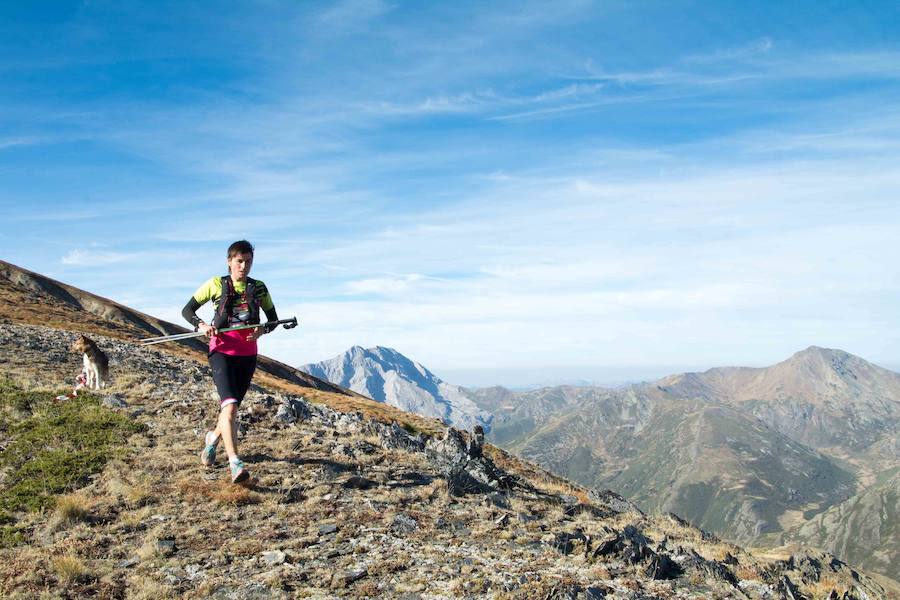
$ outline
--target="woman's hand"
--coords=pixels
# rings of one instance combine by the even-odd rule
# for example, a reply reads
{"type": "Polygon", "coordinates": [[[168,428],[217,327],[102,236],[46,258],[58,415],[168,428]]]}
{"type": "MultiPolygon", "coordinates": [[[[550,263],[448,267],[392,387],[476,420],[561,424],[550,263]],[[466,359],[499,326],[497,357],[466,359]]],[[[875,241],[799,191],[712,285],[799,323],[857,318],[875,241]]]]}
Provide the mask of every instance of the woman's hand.
{"type": "Polygon", "coordinates": [[[204,335],[208,338],[214,337],[218,332],[216,328],[212,326],[202,322],[198,326],[198,330],[204,333],[204,335]]]}
{"type": "Polygon", "coordinates": [[[258,339],[266,333],[265,327],[262,326],[252,329],[247,337],[247,341],[254,341],[258,339]]]}

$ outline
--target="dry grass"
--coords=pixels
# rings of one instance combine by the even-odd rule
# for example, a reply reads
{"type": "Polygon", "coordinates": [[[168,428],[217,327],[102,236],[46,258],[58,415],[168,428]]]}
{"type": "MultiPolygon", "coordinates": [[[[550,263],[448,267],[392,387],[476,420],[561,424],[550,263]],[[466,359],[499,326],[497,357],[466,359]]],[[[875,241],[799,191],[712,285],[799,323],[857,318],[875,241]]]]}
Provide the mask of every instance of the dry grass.
{"type": "Polygon", "coordinates": [[[236,556],[250,557],[258,555],[266,549],[266,546],[258,539],[243,539],[237,540],[230,546],[230,552],[236,556]]]}
{"type": "Polygon", "coordinates": [[[78,521],[85,520],[89,513],[91,506],[89,499],[79,494],[68,494],[57,497],[55,517],[60,523],[70,523],[78,521]]]}
{"type": "Polygon", "coordinates": [[[539,482],[539,489],[544,492],[549,494],[568,495],[576,497],[578,501],[584,504],[591,504],[588,494],[588,490],[582,486],[560,477],[547,473],[537,478],[539,482]]]}
{"type": "Polygon", "coordinates": [[[130,508],[135,508],[150,503],[153,499],[151,482],[143,480],[126,487],[124,495],[125,504],[130,508]]]}
{"type": "Polygon", "coordinates": [[[363,581],[355,586],[355,593],[365,598],[370,598],[378,596],[380,592],[377,583],[373,581],[363,581]]]}
{"type": "Polygon", "coordinates": [[[589,572],[590,577],[594,579],[603,580],[607,580],[611,579],[611,575],[608,569],[605,565],[596,565],[591,568],[589,572]]]}
{"type": "Polygon", "coordinates": [[[142,522],[148,518],[152,512],[151,507],[145,506],[135,510],[124,511],[120,513],[116,522],[117,528],[125,530],[131,530],[139,528],[142,522]]]}
{"type": "Polygon", "coordinates": [[[822,598],[828,598],[832,591],[836,592],[839,598],[845,593],[849,594],[853,592],[853,587],[844,583],[829,575],[825,575],[817,582],[800,586],[801,590],[806,596],[817,599],[822,598]]]}
{"type": "Polygon", "coordinates": [[[139,557],[143,561],[147,561],[161,556],[157,544],[158,539],[154,534],[146,538],[144,543],[136,550],[135,555],[139,557]]]}
{"type": "Polygon", "coordinates": [[[742,580],[761,580],[761,574],[753,565],[737,565],[734,571],[735,576],[742,580]]]}
{"type": "Polygon", "coordinates": [[[112,475],[107,481],[106,486],[110,495],[123,501],[126,507],[131,508],[137,508],[153,502],[153,486],[150,480],[145,477],[141,477],[136,483],[131,483],[116,475],[112,475]]]}
{"type": "Polygon", "coordinates": [[[743,549],[730,543],[723,541],[717,542],[704,539],[702,531],[693,527],[685,526],[668,515],[653,518],[643,532],[650,538],[658,541],[667,537],[670,541],[692,547],[703,557],[708,560],[723,561],[729,554],[735,557],[748,555],[743,549]]]}
{"type": "Polygon", "coordinates": [[[149,577],[141,575],[136,575],[128,579],[128,596],[129,600],[161,600],[176,597],[171,588],[160,582],[149,577]]]}
{"type": "Polygon", "coordinates": [[[447,488],[445,480],[437,478],[428,484],[420,487],[415,491],[415,496],[420,500],[426,502],[433,502],[437,500],[441,500],[446,501],[449,497],[449,492],[447,488]]]}
{"type": "Polygon", "coordinates": [[[190,500],[206,499],[214,501],[221,505],[239,506],[258,503],[263,499],[259,494],[246,487],[223,481],[212,481],[198,480],[192,477],[187,477],[179,480],[177,487],[180,494],[190,500]]]}
{"type": "Polygon", "coordinates": [[[51,564],[54,571],[61,582],[66,585],[90,578],[90,573],[84,562],[76,556],[72,555],[66,555],[51,558],[51,564]]]}

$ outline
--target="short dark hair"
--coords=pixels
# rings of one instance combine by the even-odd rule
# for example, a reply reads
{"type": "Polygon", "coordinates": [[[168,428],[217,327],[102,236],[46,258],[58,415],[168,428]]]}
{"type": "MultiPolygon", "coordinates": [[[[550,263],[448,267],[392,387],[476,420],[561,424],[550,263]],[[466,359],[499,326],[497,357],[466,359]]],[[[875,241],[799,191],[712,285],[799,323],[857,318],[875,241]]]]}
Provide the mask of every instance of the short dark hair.
{"type": "Polygon", "coordinates": [[[248,253],[253,255],[254,251],[253,245],[248,240],[240,240],[231,244],[228,249],[227,258],[229,259],[238,254],[244,254],[248,253]]]}

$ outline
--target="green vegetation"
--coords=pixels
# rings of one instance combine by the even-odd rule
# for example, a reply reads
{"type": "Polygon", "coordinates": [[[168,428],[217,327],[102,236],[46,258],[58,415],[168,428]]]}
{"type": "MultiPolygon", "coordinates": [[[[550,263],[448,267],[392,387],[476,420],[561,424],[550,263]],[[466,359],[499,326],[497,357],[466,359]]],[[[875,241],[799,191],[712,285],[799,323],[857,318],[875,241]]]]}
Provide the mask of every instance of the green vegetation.
{"type": "Polygon", "coordinates": [[[895,467],[882,471],[877,474],[876,478],[875,485],[882,485],[887,483],[899,473],[900,473],[900,467],[895,467]]]}
{"type": "Polygon", "coordinates": [[[568,476],[576,481],[591,481],[595,479],[596,473],[602,465],[602,459],[595,457],[591,449],[584,445],[579,445],[569,460],[568,476]]]}
{"type": "Polygon", "coordinates": [[[22,542],[22,535],[12,515],[20,511],[39,512],[53,505],[57,494],[69,492],[85,484],[90,476],[100,471],[108,460],[120,455],[129,436],[142,430],[142,426],[132,421],[126,416],[103,407],[96,396],[88,394],[64,401],[57,401],[53,392],[30,392],[19,389],[10,381],[0,379],[0,438],[6,445],[0,453],[0,471],[5,472],[4,484],[0,492],[0,548],[22,542]]]}

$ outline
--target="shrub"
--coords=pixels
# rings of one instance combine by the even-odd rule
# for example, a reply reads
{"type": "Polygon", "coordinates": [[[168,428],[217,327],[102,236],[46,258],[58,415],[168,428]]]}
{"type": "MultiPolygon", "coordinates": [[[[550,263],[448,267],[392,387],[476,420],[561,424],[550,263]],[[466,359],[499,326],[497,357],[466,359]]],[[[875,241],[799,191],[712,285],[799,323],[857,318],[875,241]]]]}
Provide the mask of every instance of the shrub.
{"type": "Polygon", "coordinates": [[[67,585],[71,583],[80,581],[88,578],[89,574],[88,570],[84,563],[78,557],[70,555],[54,557],[51,562],[54,570],[62,583],[67,585]]]}
{"type": "MultiPolygon", "coordinates": [[[[127,437],[143,430],[143,426],[130,420],[127,416],[102,407],[97,396],[86,394],[60,403],[53,392],[25,392],[9,381],[0,379],[0,412],[8,416],[12,407],[21,411],[12,418],[0,418],[9,442],[0,453],[0,468],[6,475],[0,494],[0,546],[16,545],[22,541],[21,531],[15,527],[11,514],[21,511],[40,512],[57,505],[56,495],[70,492],[87,483],[90,476],[100,471],[108,460],[124,452],[127,437]]],[[[67,520],[83,518],[87,511],[84,499],[76,501],[72,497],[59,500],[59,514],[67,520]]]]}

